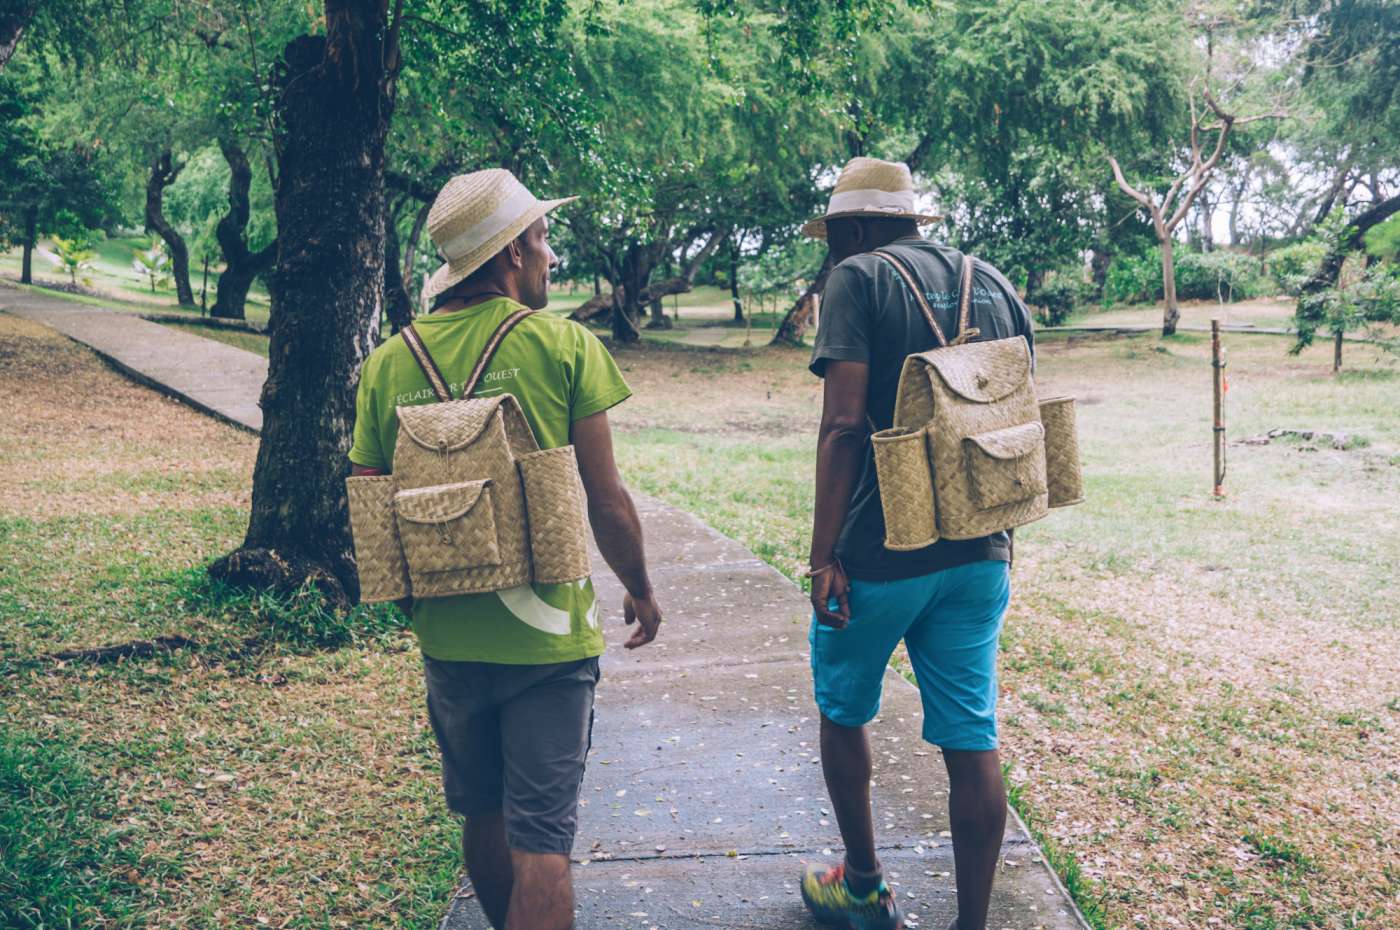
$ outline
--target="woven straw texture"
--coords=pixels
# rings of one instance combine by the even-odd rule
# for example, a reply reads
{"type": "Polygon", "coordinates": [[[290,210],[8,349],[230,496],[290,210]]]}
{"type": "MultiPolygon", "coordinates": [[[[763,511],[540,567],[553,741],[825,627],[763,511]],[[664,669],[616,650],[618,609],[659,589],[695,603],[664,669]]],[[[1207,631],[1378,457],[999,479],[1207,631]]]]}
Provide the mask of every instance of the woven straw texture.
{"type": "Polygon", "coordinates": [[[500,556],[489,481],[473,481],[446,485],[400,491],[394,501],[398,529],[409,571],[412,588],[418,590],[431,586],[434,577],[439,573],[460,571],[499,564],[500,556]]]}
{"type": "MultiPolygon", "coordinates": [[[[520,182],[506,169],[486,169],[452,178],[439,192],[429,211],[427,226],[432,241],[441,250],[444,245],[492,220],[498,209],[515,194],[523,191],[520,182]]],[[[434,272],[424,289],[425,302],[458,283],[496,254],[539,218],[555,208],[577,198],[572,197],[541,202],[526,193],[519,212],[507,217],[498,230],[482,229],[484,239],[479,245],[460,255],[446,256],[447,262],[434,272]]]]}
{"type": "Polygon", "coordinates": [[[872,443],[886,531],[885,548],[899,551],[919,549],[933,544],[938,539],[932,478],[923,430],[896,428],[874,433],[872,443]]]}
{"type": "Polygon", "coordinates": [[[518,464],[524,487],[535,581],[545,583],[569,583],[588,577],[591,569],[587,540],[586,500],[573,446],[564,446],[530,454],[520,459],[518,464]]]}
{"type": "Polygon", "coordinates": [[[1040,414],[1045,434],[1047,479],[1050,507],[1062,507],[1080,503],[1084,500],[1081,462],[1079,452],[1074,398],[1066,396],[1045,399],[1040,402],[1040,414]]]}
{"type": "Polygon", "coordinates": [[[1010,505],[1047,493],[1046,480],[1044,434],[1039,421],[967,437],[963,442],[973,502],[983,511],[1010,505]]]}
{"type": "Polygon", "coordinates": [[[844,165],[832,192],[832,196],[858,191],[878,191],[907,194],[907,209],[895,210],[888,207],[872,207],[865,209],[843,209],[832,211],[829,205],[827,213],[804,224],[800,231],[804,235],[820,239],[826,236],[826,219],[833,217],[863,215],[903,217],[913,219],[921,225],[942,220],[942,215],[922,213],[916,209],[912,174],[906,163],[885,161],[865,156],[857,156],[844,165]]]}
{"type": "Polygon", "coordinates": [[[350,477],[345,481],[359,575],[362,602],[371,603],[395,601],[409,595],[409,582],[395,523],[392,502],[398,483],[393,475],[350,477]]]}
{"type": "Polygon", "coordinates": [[[515,397],[507,394],[485,399],[472,399],[398,408],[399,428],[392,468],[402,490],[478,481],[490,481],[489,502],[498,550],[498,563],[438,572],[413,579],[413,597],[432,597],[500,590],[528,583],[532,579],[524,497],[515,459],[539,449],[515,397]],[[512,420],[519,422],[508,428],[506,424],[512,420]]]}
{"type": "MultiPolygon", "coordinates": [[[[966,539],[980,537],[1039,519],[1047,512],[1043,454],[1030,447],[1020,454],[983,463],[984,482],[997,480],[993,473],[999,470],[1008,474],[1007,487],[1014,489],[1018,474],[1023,486],[1014,492],[1003,489],[991,498],[1004,501],[1009,493],[1020,498],[986,508],[980,506],[963,440],[1039,421],[1039,410],[1030,373],[1029,347],[1023,338],[1017,337],[935,349],[906,358],[897,395],[894,426],[909,429],[925,428],[934,481],[938,534],[945,539],[966,539]]],[[[996,447],[1007,455],[1006,440],[996,447]]],[[[995,437],[986,440],[995,446],[995,437]]]]}

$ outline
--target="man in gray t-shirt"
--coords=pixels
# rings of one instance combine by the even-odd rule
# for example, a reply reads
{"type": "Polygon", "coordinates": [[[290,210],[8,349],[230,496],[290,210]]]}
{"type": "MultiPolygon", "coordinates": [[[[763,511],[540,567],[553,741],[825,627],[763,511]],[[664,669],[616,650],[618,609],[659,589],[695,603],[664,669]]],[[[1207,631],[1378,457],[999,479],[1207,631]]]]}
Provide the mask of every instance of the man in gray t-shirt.
{"type": "MultiPolygon", "coordinates": [[[[950,780],[949,805],[957,874],[957,930],[983,930],[1007,815],[995,721],[997,643],[1009,595],[1010,538],[1005,532],[973,540],[943,540],[918,551],[888,551],[869,433],[891,427],[899,377],[905,357],[939,345],[906,282],[874,249],[888,250],[909,269],[949,340],[956,338],[960,274],[970,257],[920,237],[918,222],[931,219],[916,212],[910,173],[905,165],[858,157],[842,170],[826,216],[803,227],[806,234],[827,239],[835,266],[826,285],[811,370],[824,380],[823,414],[818,444],[811,566],[813,616],[810,638],[815,697],[821,716],[821,752],[826,783],[846,848],[845,860],[832,868],[810,867],[800,883],[803,900],[819,920],[863,930],[891,930],[901,924],[893,893],[884,881],[876,850],[869,792],[872,763],[865,726],[878,712],[886,663],[901,639],[905,642],[922,696],[924,740],[941,748],[950,780]]],[[[1003,276],[984,262],[974,262],[970,323],[981,339],[1034,338],[1027,308],[1003,276]]]]}
{"type": "MultiPolygon", "coordinates": [[[[937,347],[937,342],[907,286],[889,264],[867,251],[847,257],[832,271],[822,296],[821,318],[810,368],[818,377],[824,377],[830,361],[853,361],[869,365],[866,413],[877,431],[891,427],[898,381],[905,356],[937,347]]],[[[862,467],[835,550],[849,577],[880,582],[908,578],[985,559],[1009,560],[1009,538],[1005,532],[974,540],[941,540],[922,550],[898,551],[884,549],[885,525],[877,484],[871,443],[864,444],[862,467]]],[[[963,257],[956,249],[924,239],[915,233],[878,246],[902,259],[915,275],[945,334],[952,340],[957,332],[959,281],[963,257]]],[[[975,264],[970,323],[981,331],[980,340],[1022,336],[1033,346],[1033,332],[1028,309],[999,271],[979,260],[975,264]]]]}

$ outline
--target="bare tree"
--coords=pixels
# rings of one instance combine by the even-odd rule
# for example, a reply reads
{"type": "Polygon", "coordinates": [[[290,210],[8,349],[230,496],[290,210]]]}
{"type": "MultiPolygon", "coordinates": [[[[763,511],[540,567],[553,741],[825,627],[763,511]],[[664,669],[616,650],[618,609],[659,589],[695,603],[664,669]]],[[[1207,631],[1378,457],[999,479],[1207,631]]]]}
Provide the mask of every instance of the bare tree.
{"type": "Polygon", "coordinates": [[[1258,120],[1285,116],[1281,110],[1242,118],[1226,112],[1206,87],[1201,88],[1201,96],[1209,112],[1198,110],[1194,81],[1188,97],[1191,111],[1190,152],[1188,168],[1175,178],[1159,201],[1151,191],[1137,189],[1127,181],[1117,160],[1110,154],[1108,160],[1118,187],[1148,212],[1161,249],[1164,297],[1165,303],[1162,334],[1167,337],[1175,333],[1180,312],[1176,294],[1172,236],[1211,177],[1234,127],[1258,120]],[[1202,135],[1217,132],[1215,144],[1209,156],[1205,156],[1202,135]],[[1208,125],[1204,122],[1211,113],[1219,121],[1208,125]]]}

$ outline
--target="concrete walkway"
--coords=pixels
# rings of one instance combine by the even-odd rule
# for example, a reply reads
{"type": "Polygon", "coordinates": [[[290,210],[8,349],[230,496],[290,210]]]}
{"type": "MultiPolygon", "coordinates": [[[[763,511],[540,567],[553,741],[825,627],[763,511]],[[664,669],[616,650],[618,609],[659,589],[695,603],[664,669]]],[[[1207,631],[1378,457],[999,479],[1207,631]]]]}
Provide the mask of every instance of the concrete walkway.
{"type": "MultiPolygon", "coordinates": [[[[794,886],[805,860],[834,860],[842,849],[818,761],[818,724],[806,661],[807,599],[794,585],[739,544],[658,500],[638,495],[656,587],[667,618],[657,642],[631,655],[621,650],[620,585],[606,570],[595,579],[607,612],[609,638],[575,855],[580,930],[616,928],[807,930],[813,928],[794,886]]],[[[871,729],[877,767],[872,791],[882,858],[912,926],[944,930],[957,911],[945,779],[937,750],[919,740],[921,709],[916,689],[889,671],[882,713],[871,729]]],[[[241,350],[134,318],[0,286],[0,309],[52,326],[86,345],[142,381],[255,431],[262,421],[256,402],[265,373],[265,360],[241,350]]],[[[1001,868],[989,928],[1081,930],[1086,926],[1015,817],[1005,835],[1001,868]]],[[[468,886],[462,887],[443,922],[444,930],[485,930],[488,926],[468,886]]]]}
{"type": "Polygon", "coordinates": [[[142,319],[134,314],[112,311],[86,303],[38,294],[0,282],[0,310],[49,326],[87,346],[120,371],[138,381],[227,422],[255,432],[262,427],[262,412],[257,402],[267,374],[267,360],[251,352],[142,319]]]}

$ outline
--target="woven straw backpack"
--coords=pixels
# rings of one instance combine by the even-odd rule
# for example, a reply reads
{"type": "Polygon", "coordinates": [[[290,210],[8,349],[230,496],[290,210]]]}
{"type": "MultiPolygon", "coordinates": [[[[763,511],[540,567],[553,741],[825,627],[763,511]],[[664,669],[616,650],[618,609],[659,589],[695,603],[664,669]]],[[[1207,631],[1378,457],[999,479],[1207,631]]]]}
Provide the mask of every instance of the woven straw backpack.
{"type": "Polygon", "coordinates": [[[886,549],[905,550],[921,549],[941,539],[973,539],[1041,519],[1049,508],[1079,503],[1083,496],[1072,397],[1037,401],[1028,344],[1022,336],[974,343],[980,332],[969,325],[973,286],[974,258],[962,255],[957,333],[948,341],[911,270],[898,255],[877,249],[874,254],[889,264],[908,287],[939,344],[937,348],[906,357],[897,390],[893,427],[871,435],[886,527],[886,549]]]}
{"type": "Polygon", "coordinates": [[[447,383],[411,324],[402,331],[404,341],[425,373],[438,403],[395,408],[399,424],[391,475],[348,477],[346,485],[363,602],[378,602],[496,591],[532,582],[567,583],[590,576],[585,499],[573,446],[541,450],[516,398],[509,394],[477,399],[473,395],[487,365],[507,333],[532,311],[522,309],[506,319],[495,331],[464,386],[461,400],[452,400],[447,383]]]}

